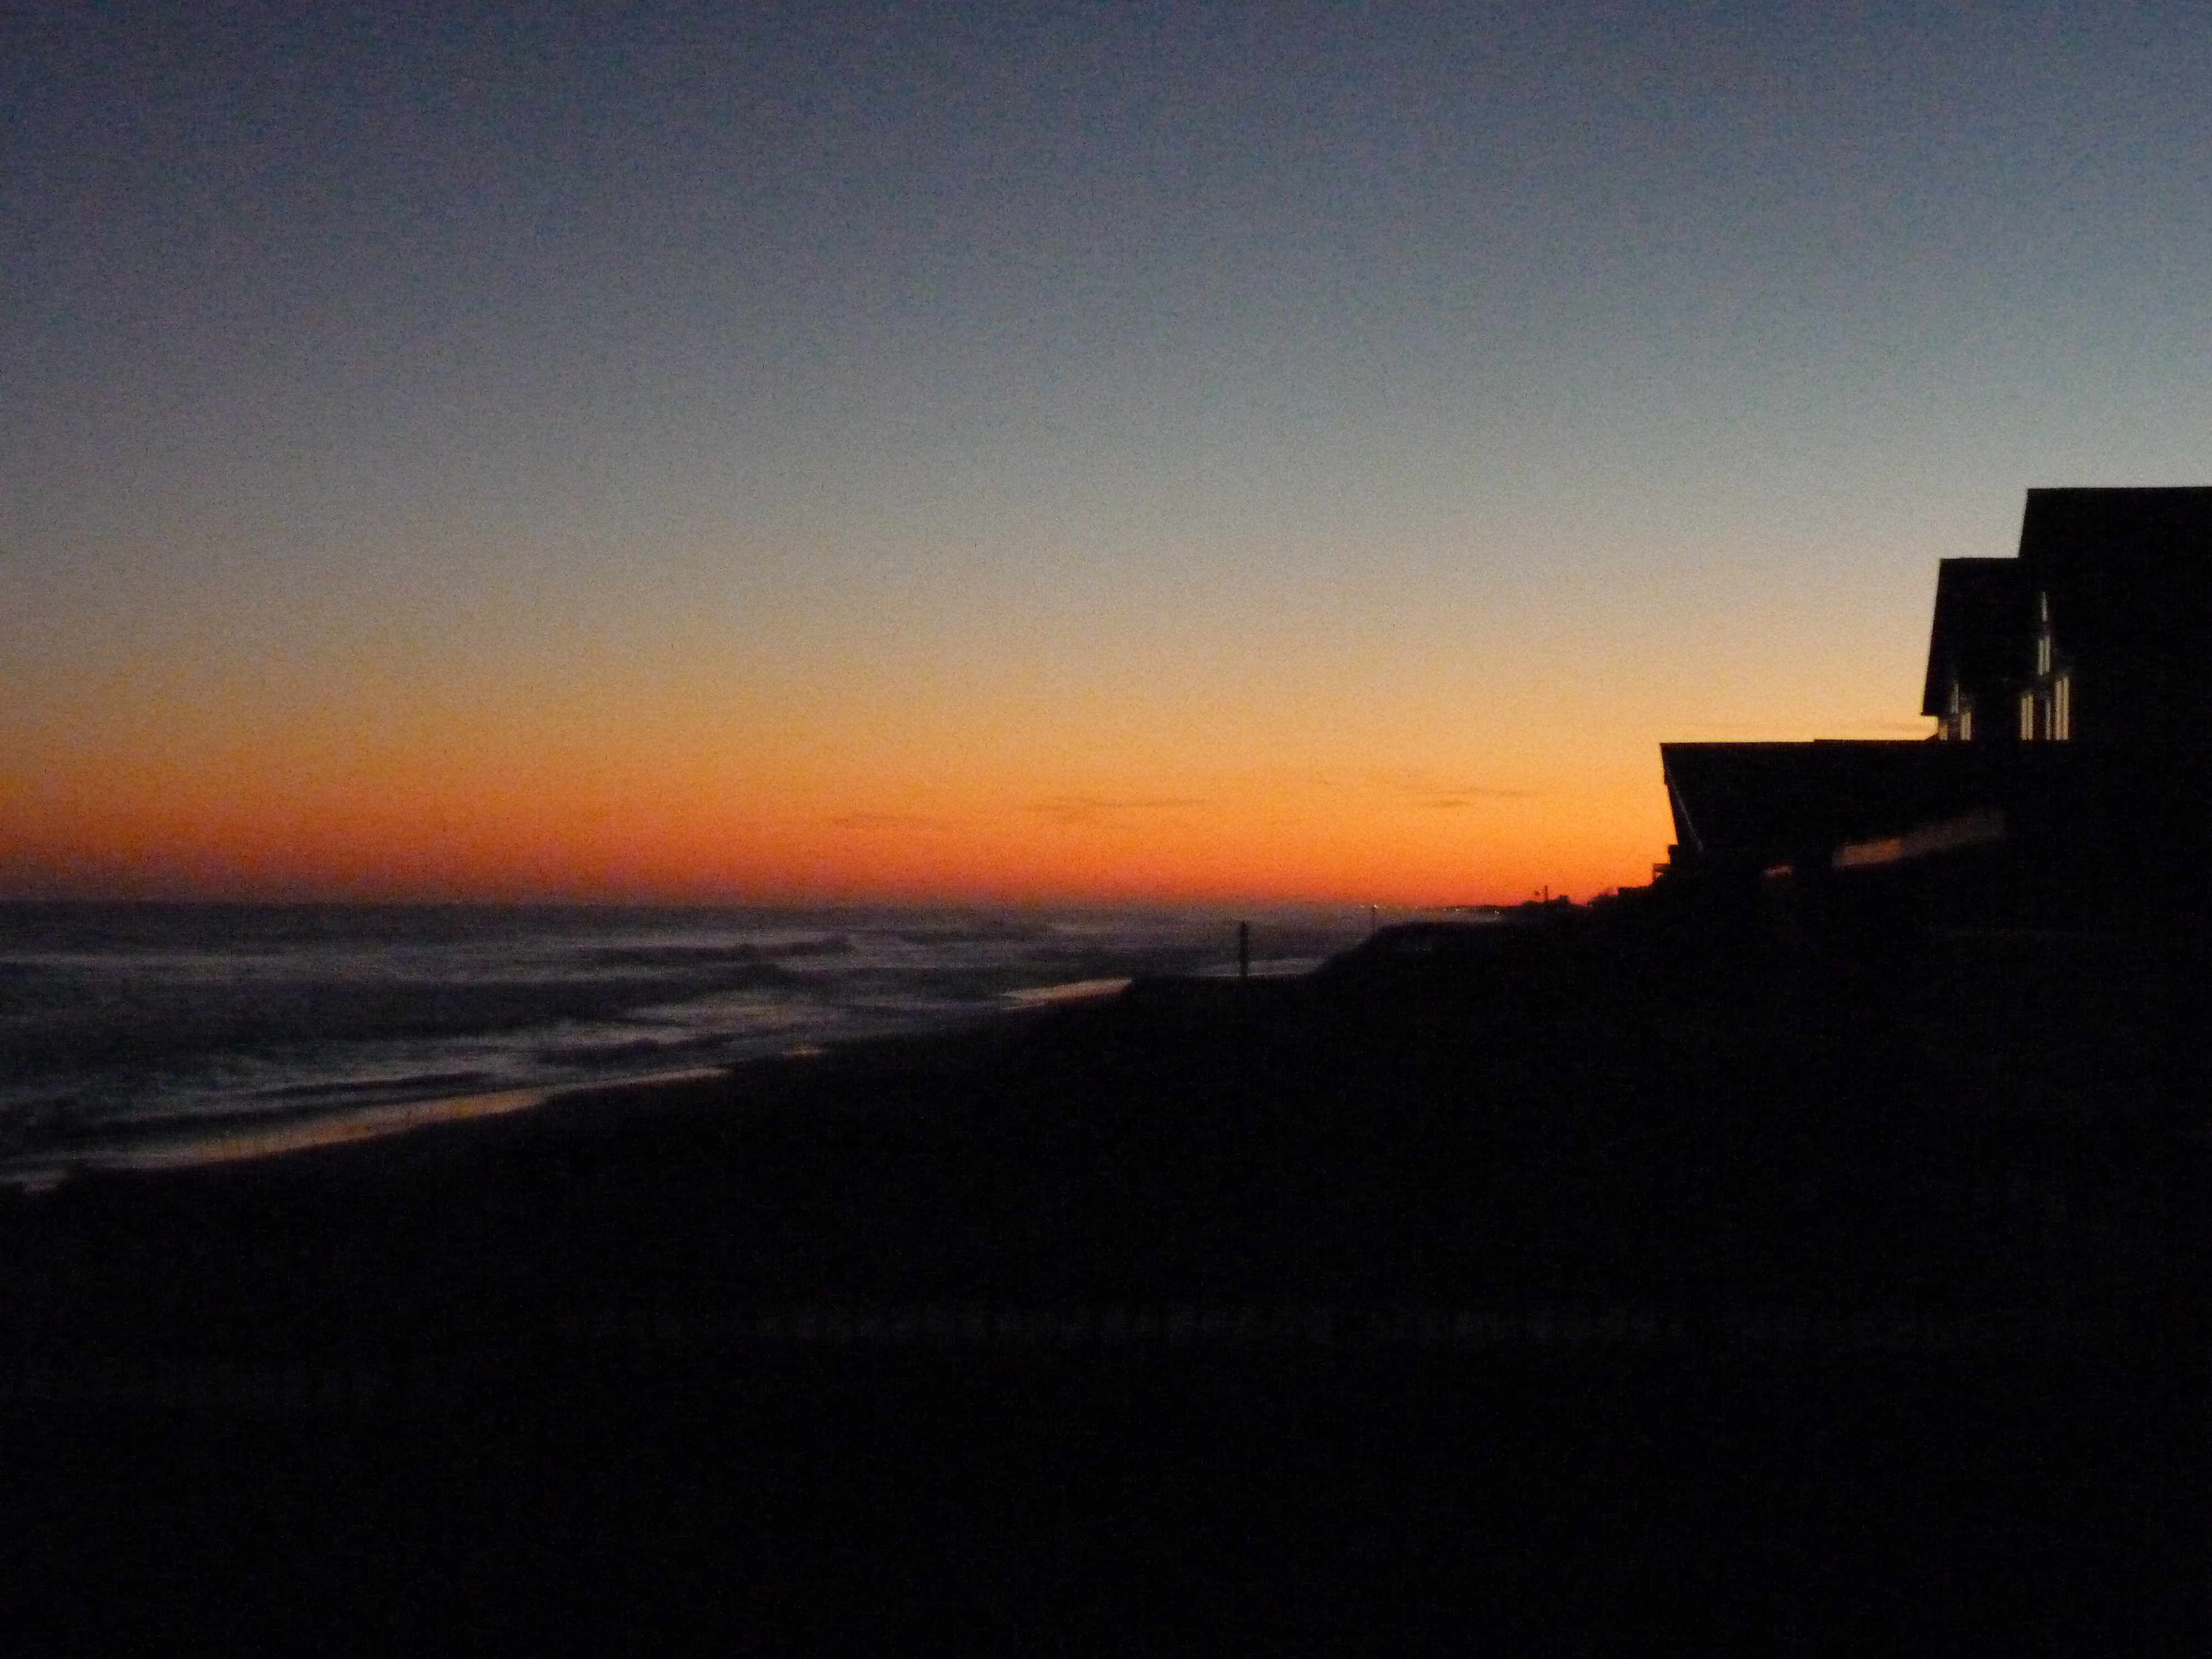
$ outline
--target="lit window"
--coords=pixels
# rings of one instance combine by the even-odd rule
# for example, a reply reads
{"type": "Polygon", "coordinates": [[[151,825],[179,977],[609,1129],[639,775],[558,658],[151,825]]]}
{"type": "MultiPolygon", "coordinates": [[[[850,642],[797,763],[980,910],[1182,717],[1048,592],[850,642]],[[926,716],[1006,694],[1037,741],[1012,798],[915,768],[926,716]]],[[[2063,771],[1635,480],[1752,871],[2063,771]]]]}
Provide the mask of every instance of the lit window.
{"type": "Polygon", "coordinates": [[[2069,740],[2071,734],[2071,673],[2060,673],[2053,682],[2052,690],[2051,736],[2054,740],[2069,740]]]}
{"type": "Polygon", "coordinates": [[[1949,683],[1946,713],[1939,718],[1938,736],[1947,740],[1970,741],[1972,736],[1972,699],[1964,695],[1955,678],[1949,683]]]}
{"type": "Polygon", "coordinates": [[[2019,738],[2023,742],[2033,741],[2035,737],[2035,697],[2032,690],[2021,693],[2019,702],[2019,738]]]}

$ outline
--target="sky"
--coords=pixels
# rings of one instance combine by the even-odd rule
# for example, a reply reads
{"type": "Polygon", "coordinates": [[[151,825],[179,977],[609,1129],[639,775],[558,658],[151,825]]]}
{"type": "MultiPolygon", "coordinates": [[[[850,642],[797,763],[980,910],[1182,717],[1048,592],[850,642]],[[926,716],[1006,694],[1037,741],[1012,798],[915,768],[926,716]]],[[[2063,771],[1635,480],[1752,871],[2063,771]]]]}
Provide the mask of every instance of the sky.
{"type": "Polygon", "coordinates": [[[0,24],[0,897],[1491,902],[1644,882],[1671,839],[1656,746],[1665,739],[1912,737],[1937,559],[2012,553],[2029,486],[2212,483],[2212,13],[2195,5],[510,4],[30,6],[0,24]]]}

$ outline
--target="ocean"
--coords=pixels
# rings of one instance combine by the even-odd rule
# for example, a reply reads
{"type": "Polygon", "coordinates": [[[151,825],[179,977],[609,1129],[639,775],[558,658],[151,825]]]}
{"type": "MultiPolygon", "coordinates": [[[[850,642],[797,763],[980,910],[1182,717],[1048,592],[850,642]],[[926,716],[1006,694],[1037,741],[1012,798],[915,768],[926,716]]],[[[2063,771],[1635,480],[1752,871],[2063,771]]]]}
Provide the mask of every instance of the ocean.
{"type": "MultiPolygon", "coordinates": [[[[950,908],[653,908],[576,906],[0,903],[0,1178],[37,1188],[81,1168],[201,1161],[389,1132],[442,1117],[520,1109],[562,1089],[700,1070],[873,1036],[946,1029],[1030,1002],[1114,991],[1135,974],[1235,972],[1237,917],[1224,911],[950,908]]],[[[1368,916],[1349,911],[1253,915],[1254,972],[1299,972],[1359,936],[1368,916]]]]}

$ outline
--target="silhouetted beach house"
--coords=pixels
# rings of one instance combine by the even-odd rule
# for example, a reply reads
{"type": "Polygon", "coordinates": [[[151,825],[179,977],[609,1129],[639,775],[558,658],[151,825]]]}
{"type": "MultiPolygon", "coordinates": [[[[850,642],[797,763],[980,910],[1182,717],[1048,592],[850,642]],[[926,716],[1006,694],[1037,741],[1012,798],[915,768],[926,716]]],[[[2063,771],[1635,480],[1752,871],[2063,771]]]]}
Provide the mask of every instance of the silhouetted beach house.
{"type": "Polygon", "coordinates": [[[1939,884],[1957,897],[1971,888],[1981,921],[2063,927],[2113,926],[2133,895],[2170,918],[2176,906],[2202,917],[2209,834],[2206,748],[2212,740],[2212,487],[2030,489],[2017,558],[1942,561],[1921,704],[1937,724],[1931,740],[1662,744],[1661,756],[1677,835],[1667,874],[1822,877],[1937,860],[1960,879],[1939,884]]]}
{"type": "Polygon", "coordinates": [[[2133,1070],[2166,1104],[2195,1112],[2212,1096],[2212,487],[2030,489],[2017,558],[1942,562],[1921,702],[1936,730],[1927,740],[1662,744],[1676,839],[1655,885],[1719,914],[1756,915],[1783,936],[1878,950],[1896,996],[1920,1003],[1917,1018],[1980,1029],[1982,1048],[2033,1070],[2051,1042],[2073,1042],[2091,1071],[2133,1070]]]}

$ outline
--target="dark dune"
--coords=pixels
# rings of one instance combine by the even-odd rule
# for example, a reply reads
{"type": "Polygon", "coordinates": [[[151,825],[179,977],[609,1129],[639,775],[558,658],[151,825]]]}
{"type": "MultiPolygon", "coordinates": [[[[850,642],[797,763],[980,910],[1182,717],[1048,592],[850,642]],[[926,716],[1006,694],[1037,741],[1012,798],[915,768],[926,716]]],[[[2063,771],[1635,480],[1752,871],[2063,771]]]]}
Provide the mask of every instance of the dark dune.
{"type": "Polygon", "coordinates": [[[5,1627],[37,1652],[101,1625],[153,1640],[194,1624],[368,1649],[835,1650],[850,1646],[1460,1651],[2201,1651],[2206,1561],[2205,1136],[2142,1021],[2047,995],[2051,951],[1935,939],[1871,922],[1803,930],[1646,896],[1597,911],[1545,908],[1508,927],[1397,932],[1301,981],[1139,981],[1121,999],[1033,1012],[946,1037],[897,1040],[306,1156],[161,1176],[91,1176],[0,1206],[0,1411],[9,1479],[0,1557],[5,1627]]]}

